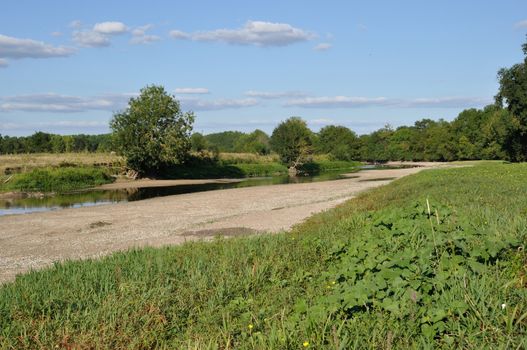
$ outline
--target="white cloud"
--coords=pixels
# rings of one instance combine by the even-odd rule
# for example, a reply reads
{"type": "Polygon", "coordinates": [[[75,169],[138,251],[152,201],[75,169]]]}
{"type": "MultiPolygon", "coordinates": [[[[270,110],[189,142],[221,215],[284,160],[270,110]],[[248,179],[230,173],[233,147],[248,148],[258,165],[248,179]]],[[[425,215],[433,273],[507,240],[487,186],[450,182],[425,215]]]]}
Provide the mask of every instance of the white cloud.
{"type": "Polygon", "coordinates": [[[126,107],[129,98],[138,94],[110,94],[92,97],[82,97],[63,95],[52,93],[45,93],[43,94],[38,94],[14,96],[0,97],[0,112],[12,112],[16,111],[33,112],[78,113],[93,110],[115,111],[126,107]]]}
{"type": "Polygon", "coordinates": [[[325,51],[329,50],[332,46],[332,44],[328,43],[321,43],[317,45],[313,48],[316,51],[325,51]]]}
{"type": "Polygon", "coordinates": [[[227,99],[207,100],[192,98],[179,98],[183,109],[198,110],[212,110],[235,109],[255,106],[259,104],[258,100],[253,98],[237,99],[227,99]]]}
{"type": "Polygon", "coordinates": [[[5,68],[9,65],[7,60],[3,59],[0,58],[0,68],[5,68]]]}
{"type": "Polygon", "coordinates": [[[177,39],[189,39],[197,41],[223,42],[228,44],[239,45],[253,45],[266,47],[275,46],[284,46],[299,42],[311,40],[317,36],[313,33],[294,27],[286,23],[278,23],[259,21],[248,21],[243,28],[235,29],[220,29],[209,31],[202,31],[191,33],[187,33],[176,30],[170,32],[171,37],[177,39]]]}
{"type": "Polygon", "coordinates": [[[331,96],[329,97],[309,97],[296,99],[292,99],[286,102],[285,106],[293,107],[314,108],[347,108],[370,107],[389,106],[401,108],[417,108],[421,107],[438,108],[459,108],[480,107],[492,103],[492,99],[488,98],[462,97],[419,98],[409,99],[397,99],[382,97],[360,97],[338,96],[331,96]]]}
{"type": "Polygon", "coordinates": [[[258,91],[250,90],[243,93],[247,96],[258,98],[269,99],[276,99],[287,98],[302,97],[307,96],[307,94],[303,92],[295,91],[273,92],[265,91],[258,91]]]}
{"type": "Polygon", "coordinates": [[[76,29],[72,34],[74,42],[82,47],[107,47],[111,45],[110,37],[126,33],[130,30],[128,28],[123,22],[112,21],[96,23],[91,29],[80,30],[81,26],[80,21],[75,21],[69,26],[73,26],[76,29]]]}
{"type": "MultiPolygon", "coordinates": [[[[84,97],[56,94],[57,93],[45,93],[38,94],[0,97],[0,112],[43,112],[66,113],[77,113],[96,110],[100,110],[113,112],[126,108],[131,97],[137,97],[138,93],[105,94],[96,96],[84,97]]],[[[176,98],[181,102],[183,109],[198,110],[214,110],[231,109],[251,107],[259,104],[258,100],[252,98],[236,99],[227,99],[207,100],[184,96],[176,98]]]]}
{"type": "Polygon", "coordinates": [[[105,47],[110,46],[111,43],[109,38],[105,35],[94,31],[76,31],[72,33],[74,42],[83,47],[105,47]]]}
{"type": "Polygon", "coordinates": [[[209,89],[205,88],[191,88],[185,87],[187,88],[176,88],[175,91],[176,94],[208,94],[210,93],[209,89]]]}
{"type": "Polygon", "coordinates": [[[161,39],[159,36],[147,34],[146,32],[152,28],[152,25],[148,24],[147,25],[141,26],[136,28],[131,31],[132,35],[132,40],[131,38],[130,43],[135,44],[146,44],[157,41],[161,39]]]}
{"type": "Polygon", "coordinates": [[[12,58],[16,59],[27,58],[39,58],[62,57],[69,56],[76,52],[74,48],[59,46],[55,46],[30,39],[23,39],[11,37],[0,34],[0,57],[5,58],[12,58]]]}
{"type": "Polygon", "coordinates": [[[82,127],[86,128],[95,127],[97,128],[102,127],[108,127],[108,122],[82,120],[78,121],[64,120],[65,121],[45,122],[17,123],[0,123],[0,129],[10,130],[23,129],[45,127],[82,127]]]}
{"type": "Polygon", "coordinates": [[[169,32],[169,36],[175,39],[189,39],[190,37],[190,35],[189,34],[182,31],[177,30],[173,30],[169,32]]]}
{"type": "Polygon", "coordinates": [[[93,31],[101,34],[108,35],[117,35],[122,34],[127,32],[128,30],[127,26],[124,23],[115,21],[110,21],[106,22],[96,23],[93,28],[93,31]]]}
{"type": "Polygon", "coordinates": [[[363,97],[334,96],[330,97],[308,97],[290,100],[285,103],[285,106],[292,106],[310,108],[341,108],[360,107],[376,105],[385,105],[391,103],[386,97],[377,97],[373,98],[363,97]]]}
{"type": "Polygon", "coordinates": [[[74,20],[69,23],[69,27],[75,29],[80,29],[82,26],[82,22],[79,20],[74,20]]]}
{"type": "Polygon", "coordinates": [[[527,28],[527,18],[526,20],[520,21],[515,24],[515,28],[519,29],[522,28],[527,28]]]}
{"type": "Polygon", "coordinates": [[[50,34],[54,37],[60,37],[64,34],[63,33],[59,31],[55,31],[50,34]]]}
{"type": "Polygon", "coordinates": [[[451,108],[464,108],[477,107],[487,105],[492,103],[494,101],[490,98],[464,97],[442,97],[438,98],[418,98],[400,101],[400,105],[403,107],[428,107],[451,108]]]}

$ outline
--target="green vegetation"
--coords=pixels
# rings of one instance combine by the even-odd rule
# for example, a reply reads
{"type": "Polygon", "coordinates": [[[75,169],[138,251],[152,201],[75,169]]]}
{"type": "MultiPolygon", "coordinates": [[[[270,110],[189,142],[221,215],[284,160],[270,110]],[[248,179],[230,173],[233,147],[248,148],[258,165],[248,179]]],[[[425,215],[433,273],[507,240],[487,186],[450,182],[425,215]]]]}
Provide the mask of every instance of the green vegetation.
{"type": "Polygon", "coordinates": [[[342,126],[336,126],[330,125],[323,128],[319,131],[315,149],[318,154],[329,154],[333,160],[341,160],[348,161],[360,159],[359,147],[360,147],[359,141],[357,136],[354,132],[347,128],[342,126]]]}
{"type": "Polygon", "coordinates": [[[66,192],[100,185],[113,182],[114,180],[109,174],[107,170],[102,168],[84,167],[63,167],[61,168],[44,168],[34,169],[28,172],[13,175],[9,181],[0,185],[0,191],[47,192],[66,192]]]}
{"type": "Polygon", "coordinates": [[[130,99],[128,107],[125,111],[115,114],[110,124],[115,140],[115,144],[120,153],[125,156],[128,166],[142,174],[155,174],[166,164],[173,165],[180,164],[187,156],[191,147],[190,136],[194,116],[191,112],[183,113],[180,108],[179,102],[172,96],[167,93],[163,87],[153,85],[142,88],[139,97],[130,99]]]}
{"type": "Polygon", "coordinates": [[[525,286],[527,256],[523,248],[527,237],[527,164],[490,164],[472,167],[425,171],[364,194],[331,211],[316,215],[290,233],[246,238],[219,239],[209,243],[188,243],[183,246],[118,253],[102,259],[61,263],[49,269],[24,275],[0,289],[0,348],[92,348],[297,349],[308,343],[308,348],[323,349],[373,348],[523,348],[527,346],[527,290],[525,286]]]}
{"type": "Polygon", "coordinates": [[[273,150],[280,156],[281,161],[289,167],[297,168],[300,165],[308,161],[310,156],[313,152],[313,135],[307,126],[305,121],[298,117],[291,117],[277,126],[272,133],[270,142],[273,150]]]}
{"type": "Polygon", "coordinates": [[[83,152],[109,152],[113,150],[110,134],[94,135],[86,135],[82,134],[76,135],[58,135],[41,132],[37,132],[30,136],[24,137],[0,136],[0,154],[13,154],[36,153],[60,153],[83,152]]]}

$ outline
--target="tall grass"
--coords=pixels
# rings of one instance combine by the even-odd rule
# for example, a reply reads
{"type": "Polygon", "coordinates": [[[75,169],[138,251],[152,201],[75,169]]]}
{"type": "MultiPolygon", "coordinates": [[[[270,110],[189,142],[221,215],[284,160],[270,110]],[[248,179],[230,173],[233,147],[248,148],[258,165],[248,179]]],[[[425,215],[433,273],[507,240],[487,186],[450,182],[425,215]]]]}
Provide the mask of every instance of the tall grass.
{"type": "Polygon", "coordinates": [[[92,187],[112,182],[114,179],[109,175],[107,170],[100,168],[78,167],[65,167],[63,168],[49,168],[35,169],[28,172],[14,175],[7,183],[0,185],[0,191],[7,191],[11,190],[32,192],[36,191],[41,192],[64,192],[92,187]]]}
{"type": "Polygon", "coordinates": [[[103,259],[62,263],[43,271],[28,273],[0,289],[0,348],[103,348],[126,349],[162,348],[185,349],[338,349],[361,348],[405,349],[410,348],[526,348],[527,321],[526,256],[523,249],[527,235],[527,164],[503,165],[492,164],[467,168],[424,171],[362,195],[333,210],[316,215],[289,233],[217,240],[209,243],[190,243],[177,247],[137,250],[114,254],[103,259]]]}
{"type": "Polygon", "coordinates": [[[16,173],[27,172],[37,168],[60,167],[66,165],[82,167],[100,166],[103,167],[113,167],[117,168],[125,165],[125,161],[123,157],[108,153],[63,153],[59,154],[43,153],[36,153],[33,154],[0,155],[0,174],[9,173],[16,173]]]}

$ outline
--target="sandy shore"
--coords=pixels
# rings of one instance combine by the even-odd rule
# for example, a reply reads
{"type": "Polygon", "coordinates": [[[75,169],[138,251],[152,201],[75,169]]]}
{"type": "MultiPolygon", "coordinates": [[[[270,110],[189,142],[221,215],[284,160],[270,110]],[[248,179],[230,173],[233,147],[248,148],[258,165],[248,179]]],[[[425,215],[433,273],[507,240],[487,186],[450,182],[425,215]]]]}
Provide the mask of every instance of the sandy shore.
{"type": "Polygon", "coordinates": [[[426,166],[418,168],[371,170],[351,174],[351,178],[333,181],[230,189],[162,197],[134,202],[20,215],[0,216],[0,283],[14,279],[16,274],[51,265],[55,261],[103,256],[116,251],[145,246],[159,246],[182,243],[188,240],[208,238],[217,234],[235,235],[259,232],[276,232],[288,229],[313,214],[333,207],[351,198],[365,190],[387,184],[394,179],[408,175],[431,167],[426,166]]]}

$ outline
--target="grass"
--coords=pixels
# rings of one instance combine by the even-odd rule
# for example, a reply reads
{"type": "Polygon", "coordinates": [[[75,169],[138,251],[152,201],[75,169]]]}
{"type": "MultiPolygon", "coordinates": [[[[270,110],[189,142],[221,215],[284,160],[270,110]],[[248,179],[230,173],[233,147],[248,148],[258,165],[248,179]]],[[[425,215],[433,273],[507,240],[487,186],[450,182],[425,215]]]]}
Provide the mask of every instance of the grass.
{"type": "Polygon", "coordinates": [[[0,192],[11,191],[34,192],[65,192],[87,188],[113,182],[114,180],[109,174],[107,169],[90,167],[63,167],[61,168],[44,168],[34,169],[28,172],[13,175],[7,183],[0,184],[0,192]]]}
{"type": "Polygon", "coordinates": [[[69,166],[84,166],[119,167],[124,166],[124,160],[122,157],[108,153],[63,153],[59,154],[43,153],[27,154],[4,155],[0,155],[0,174],[13,173],[20,173],[30,171],[37,168],[69,166]]]}
{"type": "Polygon", "coordinates": [[[62,263],[48,269],[23,275],[0,289],[0,348],[103,348],[126,349],[161,348],[188,349],[333,349],[366,348],[404,349],[409,348],[525,348],[527,344],[527,258],[523,249],[527,233],[527,164],[502,165],[487,164],[476,167],[425,171],[364,194],[333,210],[316,215],[289,233],[247,238],[217,239],[210,243],[188,243],[182,246],[157,249],[150,248],[114,254],[103,259],[62,263]]]}

